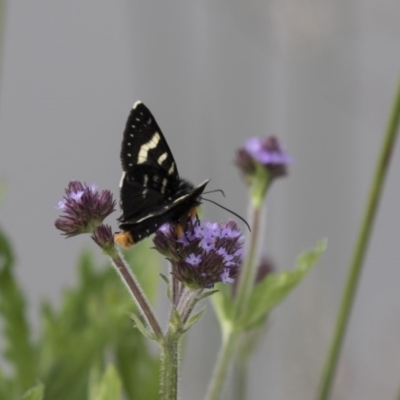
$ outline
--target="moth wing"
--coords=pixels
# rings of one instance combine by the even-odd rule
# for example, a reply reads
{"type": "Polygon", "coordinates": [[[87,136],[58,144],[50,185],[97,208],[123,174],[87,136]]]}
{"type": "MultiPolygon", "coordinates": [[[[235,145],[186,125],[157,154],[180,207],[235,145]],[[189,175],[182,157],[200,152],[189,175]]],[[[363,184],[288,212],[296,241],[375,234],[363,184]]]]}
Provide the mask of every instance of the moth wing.
{"type": "Polygon", "coordinates": [[[175,161],[168,145],[154,117],[150,111],[142,102],[138,101],[134,105],[128,118],[123,136],[121,151],[120,155],[123,171],[128,172],[135,172],[139,166],[152,168],[153,172],[157,172],[164,177],[168,177],[172,181],[179,181],[179,176],[175,161]]]}
{"type": "Polygon", "coordinates": [[[120,155],[123,172],[120,184],[120,205],[123,213],[118,221],[139,220],[148,214],[161,208],[168,202],[172,200],[172,195],[179,185],[179,176],[175,161],[163,134],[150,110],[139,100],[134,105],[129,115],[124,132],[120,155]]]}

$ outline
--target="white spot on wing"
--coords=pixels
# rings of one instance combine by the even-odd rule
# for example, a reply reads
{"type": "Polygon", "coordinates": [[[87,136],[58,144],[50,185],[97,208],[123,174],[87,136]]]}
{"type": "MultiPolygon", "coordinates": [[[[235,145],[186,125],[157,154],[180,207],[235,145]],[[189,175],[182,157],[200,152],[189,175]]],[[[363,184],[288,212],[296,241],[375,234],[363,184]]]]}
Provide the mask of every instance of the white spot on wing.
{"type": "Polygon", "coordinates": [[[146,143],[141,146],[138,156],[138,164],[145,163],[148,157],[148,151],[156,147],[158,144],[161,138],[159,133],[157,131],[150,140],[146,143]]]}
{"type": "Polygon", "coordinates": [[[119,188],[121,188],[123,184],[124,179],[126,174],[125,170],[122,174],[119,185],[119,188]]]}
{"type": "Polygon", "coordinates": [[[148,181],[148,175],[146,175],[148,174],[144,175],[144,182],[143,184],[146,188],[148,181]]]}
{"type": "Polygon", "coordinates": [[[135,109],[136,109],[136,107],[140,104],[141,104],[143,103],[139,100],[135,102],[132,108],[135,109]]]}
{"type": "Polygon", "coordinates": [[[164,194],[165,192],[166,186],[168,182],[166,178],[164,178],[162,182],[162,184],[161,193],[164,194]]]}
{"type": "Polygon", "coordinates": [[[133,155],[131,153],[127,153],[127,156],[130,157],[133,155]]]}
{"type": "Polygon", "coordinates": [[[168,171],[168,174],[171,175],[174,171],[175,167],[175,163],[173,161],[171,165],[171,166],[168,171]]]}
{"type": "Polygon", "coordinates": [[[159,165],[163,165],[162,164],[165,159],[167,159],[168,154],[166,153],[168,152],[165,152],[161,155],[160,156],[157,161],[159,165]]]}

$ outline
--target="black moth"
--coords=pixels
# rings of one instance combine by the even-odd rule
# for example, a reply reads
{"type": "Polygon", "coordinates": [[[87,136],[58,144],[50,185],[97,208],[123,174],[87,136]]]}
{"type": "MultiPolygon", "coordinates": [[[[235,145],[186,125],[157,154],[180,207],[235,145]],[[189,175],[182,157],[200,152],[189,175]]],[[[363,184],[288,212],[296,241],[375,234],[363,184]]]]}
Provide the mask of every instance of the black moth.
{"type": "Polygon", "coordinates": [[[118,219],[121,232],[115,235],[115,242],[124,247],[128,247],[153,233],[163,224],[167,222],[177,223],[177,236],[181,235],[189,217],[196,216],[196,208],[201,202],[200,196],[204,190],[209,180],[205,181],[196,187],[192,183],[180,178],[175,161],[167,143],[155,119],[149,110],[141,101],[136,101],[129,115],[123,137],[122,146],[120,154],[123,172],[120,183],[120,199],[121,215],[118,219]]]}

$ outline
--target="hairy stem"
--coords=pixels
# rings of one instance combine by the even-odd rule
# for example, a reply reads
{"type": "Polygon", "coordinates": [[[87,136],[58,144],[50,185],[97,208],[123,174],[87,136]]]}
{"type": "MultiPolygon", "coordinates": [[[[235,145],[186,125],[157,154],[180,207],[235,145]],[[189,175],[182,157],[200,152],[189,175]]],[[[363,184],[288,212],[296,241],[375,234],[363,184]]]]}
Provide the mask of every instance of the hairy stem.
{"type": "Polygon", "coordinates": [[[161,366],[161,400],[176,400],[178,395],[178,378],[179,356],[178,352],[179,344],[179,336],[172,332],[169,332],[166,336],[162,343],[161,366]]]}
{"type": "Polygon", "coordinates": [[[111,255],[112,264],[124,283],[138,307],[141,311],[146,320],[148,324],[152,329],[157,338],[162,338],[163,334],[160,326],[151,307],[149,302],[140,287],[135,277],[126,263],[122,258],[117,250],[115,253],[111,255]]]}

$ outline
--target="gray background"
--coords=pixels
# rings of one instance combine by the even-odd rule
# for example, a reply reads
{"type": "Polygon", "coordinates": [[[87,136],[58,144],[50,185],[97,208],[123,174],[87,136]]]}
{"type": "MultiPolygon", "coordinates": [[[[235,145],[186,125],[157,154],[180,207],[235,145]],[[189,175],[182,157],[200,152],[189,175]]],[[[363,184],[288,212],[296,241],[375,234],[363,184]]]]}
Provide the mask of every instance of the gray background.
{"type": "MultiPolygon", "coordinates": [[[[182,174],[196,183],[211,177],[211,188],[224,188],[228,197],[223,203],[245,215],[247,195],[233,164],[234,152],[248,136],[277,133],[295,160],[289,178],[276,183],[270,196],[264,249],[275,259],[280,269],[292,267],[295,256],[322,237],[329,237],[329,250],[321,263],[291,297],[273,313],[268,332],[252,362],[249,399],[312,399],[330,338],[346,270],[399,73],[400,2],[392,0],[324,1],[303,0],[237,1],[76,1],[14,0],[8,5],[1,81],[0,150],[0,178],[7,183],[7,196],[0,210],[0,221],[14,242],[18,255],[18,273],[31,303],[30,316],[34,321],[39,300],[46,296],[58,302],[60,290],[75,282],[74,263],[80,250],[90,244],[86,236],[64,241],[52,226],[57,214],[54,208],[67,182],[74,178],[90,182],[118,193],[120,140],[129,108],[139,98],[151,108],[167,137],[182,174]]],[[[393,399],[400,385],[399,244],[399,159],[397,150],[391,167],[337,377],[334,399],[393,399]]],[[[181,399],[202,399],[219,343],[218,330],[211,309],[205,319],[191,331],[181,382],[181,399]]],[[[208,219],[225,219],[230,216],[215,207],[204,208],[208,219]]]]}

